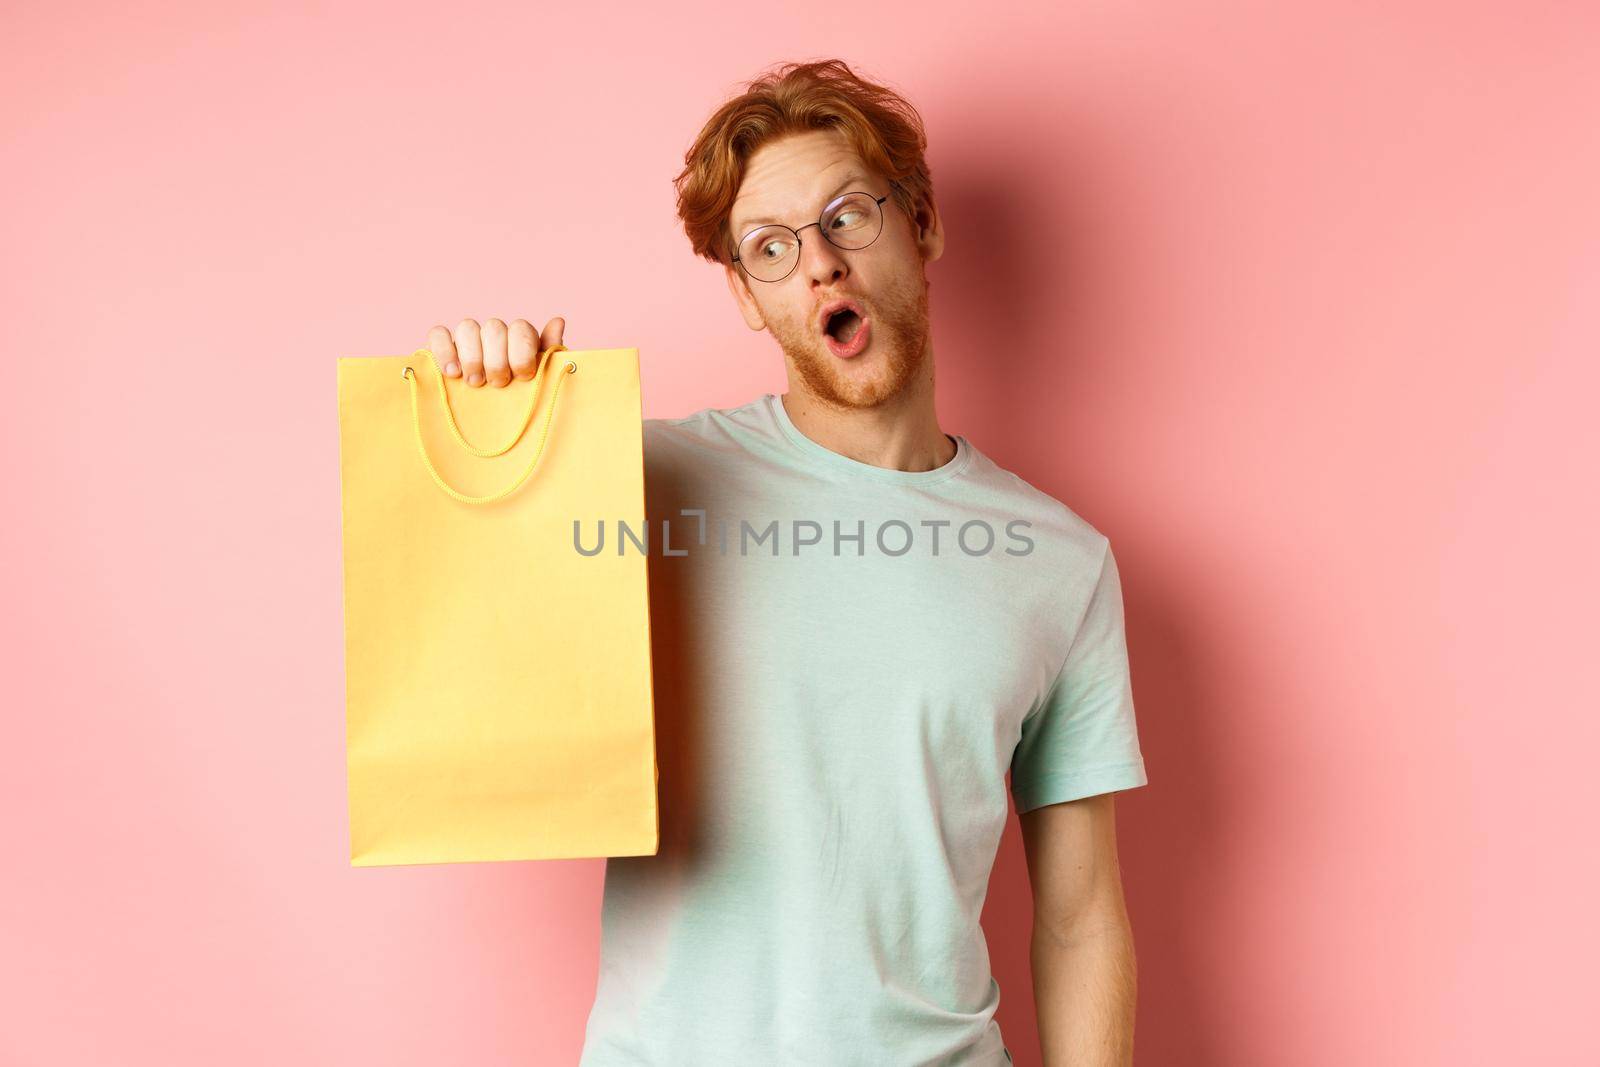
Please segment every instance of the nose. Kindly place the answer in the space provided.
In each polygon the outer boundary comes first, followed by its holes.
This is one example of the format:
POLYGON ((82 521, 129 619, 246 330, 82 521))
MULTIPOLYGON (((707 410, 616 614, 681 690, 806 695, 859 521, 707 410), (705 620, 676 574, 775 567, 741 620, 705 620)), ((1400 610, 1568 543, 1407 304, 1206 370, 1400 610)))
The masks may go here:
POLYGON ((840 249, 824 237, 818 228, 815 234, 807 234, 802 237, 799 252, 801 259, 798 269, 804 273, 814 287, 836 281, 848 275, 849 267, 840 249))

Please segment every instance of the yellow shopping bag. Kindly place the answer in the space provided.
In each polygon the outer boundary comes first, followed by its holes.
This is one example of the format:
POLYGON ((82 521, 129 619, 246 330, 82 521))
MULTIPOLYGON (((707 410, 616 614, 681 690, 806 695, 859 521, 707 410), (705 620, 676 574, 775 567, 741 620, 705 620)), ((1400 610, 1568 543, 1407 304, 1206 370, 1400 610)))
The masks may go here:
POLYGON ((347 772, 352 865, 358 866, 655 854, 659 839, 646 554, 634 546, 587 555, 577 551, 575 523, 592 550, 595 527, 625 523, 643 539, 645 523, 641 404, 637 348, 571 351, 559 346, 543 355, 533 380, 474 388, 443 376, 430 352, 338 360, 345 643, 347 772))

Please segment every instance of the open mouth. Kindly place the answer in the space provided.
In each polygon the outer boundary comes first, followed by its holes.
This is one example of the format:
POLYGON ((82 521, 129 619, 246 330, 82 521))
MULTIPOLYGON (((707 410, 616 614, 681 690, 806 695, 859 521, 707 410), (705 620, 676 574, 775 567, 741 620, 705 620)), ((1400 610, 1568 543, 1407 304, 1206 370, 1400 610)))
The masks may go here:
POLYGON ((821 328, 828 348, 836 357, 849 358, 858 354, 866 347, 870 334, 870 321, 860 306, 852 301, 839 300, 824 308, 820 317, 821 328))
POLYGON ((829 316, 824 332, 831 338, 843 344, 848 344, 860 328, 863 322, 861 315, 851 308, 845 307, 829 316))

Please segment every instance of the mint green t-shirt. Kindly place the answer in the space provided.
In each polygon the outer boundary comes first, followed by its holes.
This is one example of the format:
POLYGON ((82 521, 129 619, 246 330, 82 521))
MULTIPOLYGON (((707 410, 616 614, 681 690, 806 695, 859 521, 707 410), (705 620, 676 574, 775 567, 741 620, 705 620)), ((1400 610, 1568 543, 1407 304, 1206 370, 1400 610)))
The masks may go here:
POLYGON ((599 978, 580 1067, 771 1065, 790 1067, 994 1066, 1011 1063, 994 1016, 1000 997, 979 918, 1008 813, 1006 773, 1018 811, 1147 784, 1135 723, 1118 572, 1106 538, 1063 504, 997 465, 961 436, 949 463, 928 472, 903 472, 854 461, 806 437, 789 419, 780 397, 769 393, 743 405, 643 423, 661 832, 658 855, 607 859, 599 978))

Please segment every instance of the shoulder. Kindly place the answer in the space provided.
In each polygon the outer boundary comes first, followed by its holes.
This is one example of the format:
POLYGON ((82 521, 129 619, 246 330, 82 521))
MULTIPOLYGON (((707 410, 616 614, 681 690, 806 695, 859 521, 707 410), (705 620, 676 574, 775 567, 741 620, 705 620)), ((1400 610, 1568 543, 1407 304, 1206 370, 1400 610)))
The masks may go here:
POLYGON ((647 418, 643 420, 643 450, 646 467, 662 471, 681 468, 700 469, 709 464, 723 466, 737 462, 759 441, 766 429, 767 412, 762 407, 764 398, 758 397, 740 404, 724 407, 705 407, 683 416, 647 418))
POLYGON ((980 450, 973 448, 974 456, 969 481, 984 498, 985 504, 1026 523, 1063 551, 1075 565, 1098 571, 1100 562, 1109 545, 1108 537, 1067 503, 1011 470, 1000 465, 980 450))
POLYGON ((738 405, 722 407, 705 407, 683 416, 644 418, 643 429, 646 438, 666 441, 708 437, 758 425, 762 413, 763 397, 757 397, 738 405))

